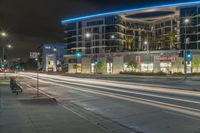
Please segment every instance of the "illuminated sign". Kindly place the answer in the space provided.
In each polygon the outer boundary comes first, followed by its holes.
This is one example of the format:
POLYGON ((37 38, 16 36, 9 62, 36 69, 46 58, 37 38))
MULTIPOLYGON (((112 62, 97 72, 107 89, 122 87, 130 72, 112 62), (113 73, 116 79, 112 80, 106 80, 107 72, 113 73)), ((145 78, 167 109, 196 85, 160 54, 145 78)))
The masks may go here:
POLYGON ((141 56, 136 56, 135 58, 137 59, 135 59, 138 64, 141 63, 141 56))
POLYGON ((163 55, 159 56, 154 56, 154 61, 169 61, 176 60, 176 57, 175 56, 167 55, 163 55))

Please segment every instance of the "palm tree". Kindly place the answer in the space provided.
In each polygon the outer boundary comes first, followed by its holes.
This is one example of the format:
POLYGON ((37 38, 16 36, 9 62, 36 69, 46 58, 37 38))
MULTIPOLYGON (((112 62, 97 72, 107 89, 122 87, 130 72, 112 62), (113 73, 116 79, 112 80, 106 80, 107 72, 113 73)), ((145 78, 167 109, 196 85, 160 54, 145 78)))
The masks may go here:
POLYGON ((135 47, 135 37, 131 36, 126 36, 125 39, 126 45, 128 50, 133 50, 135 47))
POLYGON ((169 48, 176 48, 175 44, 174 43, 176 40, 175 33, 173 32, 168 32, 166 35, 165 40, 166 38, 166 41, 170 42, 170 44, 169 48))
POLYGON ((161 45, 163 40, 163 37, 161 35, 157 35, 155 38, 156 43, 156 47, 157 51, 159 49, 161 49, 161 45))

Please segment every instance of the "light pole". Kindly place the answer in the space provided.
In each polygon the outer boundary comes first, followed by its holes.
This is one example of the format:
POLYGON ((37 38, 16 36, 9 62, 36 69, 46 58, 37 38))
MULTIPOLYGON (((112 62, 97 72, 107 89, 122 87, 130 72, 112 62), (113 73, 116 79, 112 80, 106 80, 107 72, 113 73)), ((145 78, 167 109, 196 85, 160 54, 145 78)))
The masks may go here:
POLYGON ((110 39, 111 38, 109 49, 110 47, 110 54, 111 52, 111 42, 115 39, 115 35, 111 35, 110 39))
POLYGON ((55 70, 57 71, 57 49, 55 48, 53 48, 53 50, 55 53, 55 68, 56 66, 55 70))
POLYGON ((87 39, 90 39, 91 47, 90 45, 91 49, 91 55, 93 52, 93 46, 92 42, 91 35, 90 33, 86 33, 85 36, 87 39))
POLYGON ((145 41, 144 42, 145 46, 146 44, 147 50, 147 55, 149 52, 149 44, 147 40, 145 41))
MULTIPOLYGON (((4 56, 5 53, 4 50, 4 46, 2 47, 2 51, 3 55, 2 53, 3 57, 2 60, 3 58, 4 71, 4 78, 6 78, 6 73, 5 66, 4 62, 5 64, 4 59, 5 54, 4 56)), ((12 47, 13 46, 9 44, 8 46, 7 44, 7 48, 11 49, 12 47)))
MULTIPOLYGON (((3 39, 1 39, 6 37, 7 37, 7 33, 5 32, 0 32, 1 40, 2 50, 2 64, 4 64, 4 52, 3 39)), ((9 46, 11 46, 10 44, 9 46)))
MULTIPOLYGON (((90 39, 90 44, 91 42, 90 50, 92 56, 93 53, 93 48, 92 35, 91 33, 86 33, 85 35, 86 39, 90 39)), ((96 67, 95 69, 96 65, 94 64, 95 65, 94 68, 94 73, 95 75, 96 67)), ((94 58, 94 55, 93 56, 94 58)))
MULTIPOLYGON (((37 92, 37 97, 39 97, 39 69, 38 64, 39 66, 39 61, 38 54, 36 59, 35 57, 35 61, 37 62, 37 67, 36 76, 37 82, 36 86, 37 92)), ((37 51, 37 53, 38 53, 38 52, 37 51)))
POLYGON ((186 26, 190 21, 189 17, 188 19, 187 17, 184 21, 185 27, 185 42, 184 55, 184 78, 186 81, 187 77, 187 69, 186 56, 187 50, 187 46, 189 42, 189 38, 187 38, 187 31, 186 33, 187 27, 186 26))
POLYGON ((7 33, 6 32, 2 32, 0 33, 2 37, 6 37, 7 35, 7 33))

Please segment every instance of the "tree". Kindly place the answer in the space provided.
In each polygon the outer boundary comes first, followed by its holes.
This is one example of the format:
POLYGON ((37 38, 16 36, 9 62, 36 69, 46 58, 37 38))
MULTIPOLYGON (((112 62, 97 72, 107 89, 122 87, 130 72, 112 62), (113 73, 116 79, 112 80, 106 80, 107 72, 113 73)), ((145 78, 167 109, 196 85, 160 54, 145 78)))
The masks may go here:
POLYGON ((163 38, 161 35, 157 35, 155 38, 156 44, 156 49, 160 49, 161 47, 161 45, 163 38))
POLYGON ((131 68, 133 72, 134 69, 135 71, 138 65, 136 61, 132 60, 133 61, 128 62, 127 67, 131 68))
POLYGON ((135 46, 133 46, 135 43, 135 37, 131 36, 127 36, 126 35, 125 40, 128 50, 132 50, 135 46))
POLYGON ((197 67, 197 72, 199 72, 200 62, 200 56, 194 56, 192 60, 192 67, 197 67))
POLYGON ((169 41, 170 43, 170 47, 168 48, 176 48, 176 47, 174 43, 176 40, 175 33, 173 32, 168 32, 166 36, 165 37, 166 41, 169 41))
POLYGON ((97 64, 97 67, 100 72, 104 72, 103 71, 106 65, 106 62, 103 60, 99 60, 97 64))

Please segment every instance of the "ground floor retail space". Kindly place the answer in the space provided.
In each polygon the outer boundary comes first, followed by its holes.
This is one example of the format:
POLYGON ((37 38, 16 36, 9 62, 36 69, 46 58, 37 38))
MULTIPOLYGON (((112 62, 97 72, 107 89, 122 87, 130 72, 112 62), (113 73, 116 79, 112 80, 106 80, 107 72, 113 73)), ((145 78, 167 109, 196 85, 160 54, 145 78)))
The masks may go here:
MULTIPOLYGON (((170 74, 175 73, 183 73, 184 71, 184 61, 183 57, 179 57, 179 56, 176 51, 165 51, 159 52, 155 51, 157 52, 145 53, 123 53, 104 55, 92 56, 86 55, 88 56, 84 56, 79 59, 74 59, 74 62, 67 62, 68 70, 69 73, 95 73, 112 74, 116 74, 122 72, 140 72, 155 73, 162 72, 170 74)), ((198 69, 198 63, 196 60, 196 64, 192 61, 187 61, 187 73, 198 72, 200 72, 200 69, 198 69)), ((200 61, 200 58, 199 54, 193 55, 193 56, 200 61)))

